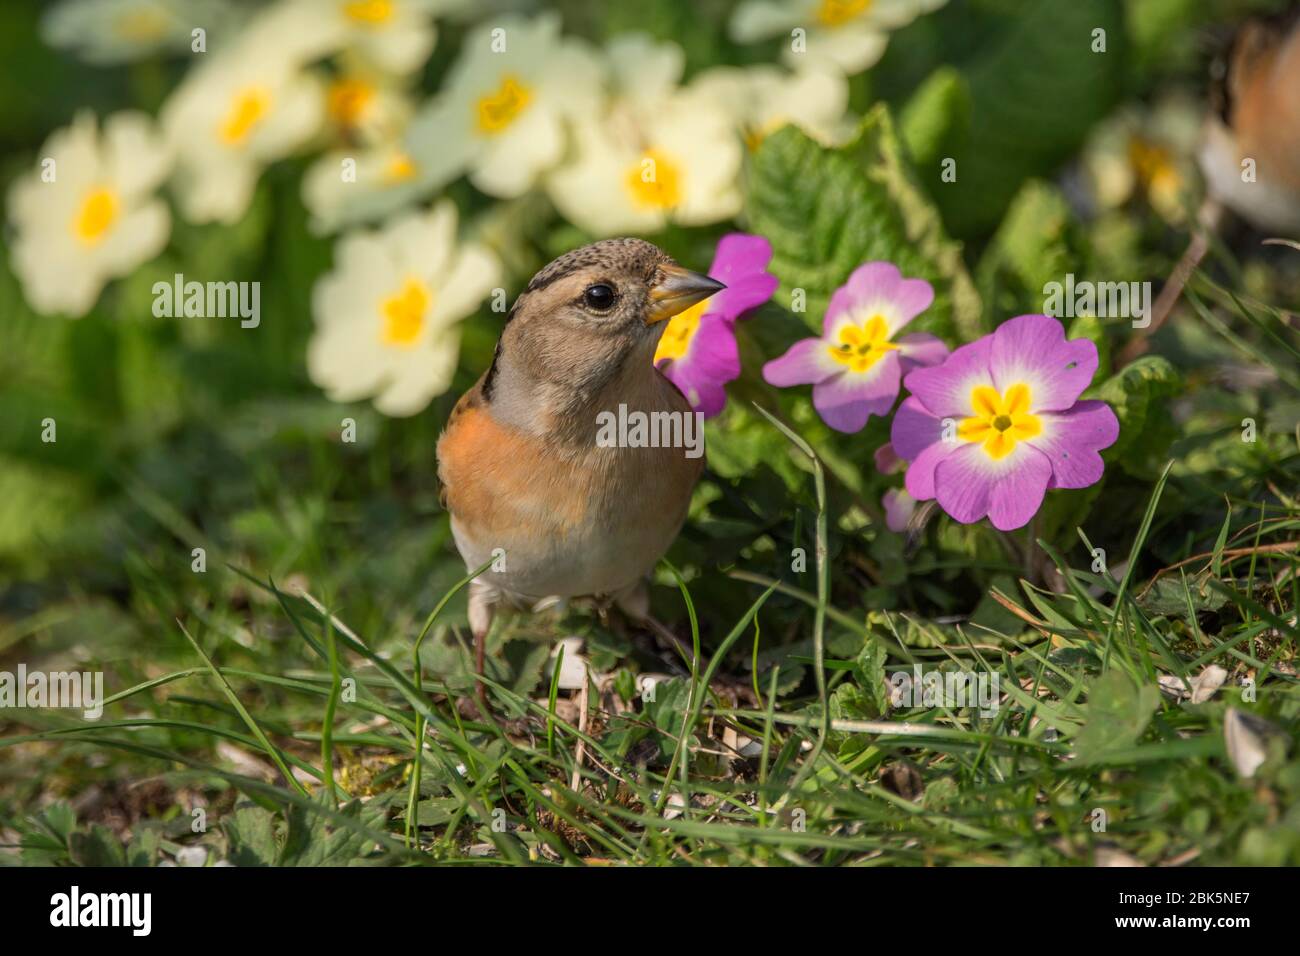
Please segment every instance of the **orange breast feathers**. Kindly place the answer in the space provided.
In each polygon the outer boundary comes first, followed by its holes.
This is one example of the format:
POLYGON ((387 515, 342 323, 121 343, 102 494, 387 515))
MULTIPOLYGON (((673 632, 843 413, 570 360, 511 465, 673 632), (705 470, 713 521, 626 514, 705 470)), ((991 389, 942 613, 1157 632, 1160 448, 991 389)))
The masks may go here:
POLYGON ((482 405, 469 404, 456 410, 438 443, 439 478, 443 485, 445 506, 465 529, 477 536, 501 537, 520 530, 523 522, 540 532, 560 536, 585 520, 590 502, 589 477, 547 446, 544 439, 498 423, 482 405))
POLYGON ((1261 179, 1280 181, 1296 191, 1300 191, 1300 25, 1296 25, 1277 46, 1270 44, 1250 62, 1243 63, 1233 122, 1238 138, 1238 145, 1242 156, 1255 158, 1259 162, 1261 179))

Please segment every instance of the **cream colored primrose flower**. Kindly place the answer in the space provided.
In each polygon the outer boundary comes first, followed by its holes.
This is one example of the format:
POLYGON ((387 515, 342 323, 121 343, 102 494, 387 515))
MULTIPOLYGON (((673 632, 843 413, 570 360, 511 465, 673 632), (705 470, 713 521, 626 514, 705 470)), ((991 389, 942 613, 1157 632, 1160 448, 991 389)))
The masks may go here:
POLYGON ((948 0, 748 0, 735 11, 730 23, 730 36, 739 43, 750 43, 783 36, 783 60, 795 69, 809 66, 838 69, 849 76, 864 71, 879 61, 887 46, 889 32, 907 25, 918 16, 942 7, 948 0))
POLYGON ((1092 199, 1102 211, 1117 208, 1136 196, 1143 197, 1162 218, 1173 224, 1183 223, 1200 187, 1195 155, 1203 112, 1192 99, 1179 95, 1169 95, 1150 106, 1132 105, 1122 110, 1097 128, 1085 146, 1082 156, 1082 166, 1092 199))
POLYGON ((438 175, 414 161, 403 144, 403 133, 410 114, 410 101, 401 85, 390 77, 356 68, 340 73, 326 92, 328 118, 344 144, 320 157, 305 173, 302 185, 303 202, 312 216, 310 226, 314 233, 325 234, 356 223, 374 221, 431 195, 443 183, 438 175))
POLYGON ((723 66, 704 71, 691 83, 690 90, 714 100, 721 108, 730 112, 738 130, 750 150, 756 149, 768 135, 785 125, 792 123, 825 145, 834 145, 844 140, 853 128, 846 114, 848 102, 848 81, 842 73, 812 68, 798 71, 789 71, 775 66, 762 65, 746 68, 723 66))
POLYGON ((423 199, 435 192, 441 184, 440 179, 415 162, 398 140, 393 142, 359 149, 330 151, 315 162, 303 176, 302 199, 311 216, 310 227, 315 234, 329 234, 349 225, 377 220, 423 199))
POLYGON ((160 52, 187 49, 191 42, 191 31, 198 26, 211 31, 219 20, 227 23, 229 13, 210 0, 64 0, 48 9, 41 22, 41 35, 44 41, 54 47, 74 52, 81 59, 92 64, 107 65, 133 61, 160 52))
POLYGON ((734 118, 712 95, 702 95, 677 86, 682 70, 682 50, 672 43, 658 44, 639 34, 618 36, 609 44, 607 57, 614 93, 605 110, 587 114, 575 123, 574 158, 548 177, 546 189, 563 216, 594 235, 605 236, 626 232, 654 232, 672 221, 685 225, 700 225, 728 219, 740 210, 741 198, 737 183, 743 153, 734 118))
POLYGON ((317 18, 337 37, 340 44, 376 68, 395 73, 410 73, 422 67, 435 47, 436 35, 433 14, 455 5, 447 0, 288 0, 303 7, 306 13, 317 18))
POLYGON ((498 281, 499 267, 496 257, 479 244, 457 242, 457 212, 452 202, 444 200, 427 213, 413 213, 396 220, 381 231, 352 233, 337 244, 335 269, 317 282, 312 295, 316 328, 308 347, 307 364, 310 377, 333 401, 348 402, 373 397, 376 409, 389 416, 413 416, 450 386, 459 356, 459 321, 472 314, 498 281))
POLYGON ((527 191, 541 174, 559 162, 565 147, 565 120, 591 114, 599 103, 601 80, 598 59, 577 41, 561 37, 559 15, 546 14, 530 20, 510 15, 488 20, 467 36, 460 56, 438 96, 414 120, 408 134, 408 152, 435 180, 445 183, 468 171, 470 181, 485 194, 512 199, 527 191))
POLYGON ((38 311, 83 316, 95 303, 106 281, 126 274, 158 254, 166 244, 171 226, 168 208, 154 193, 169 171, 171 157, 146 114, 125 111, 108 117, 101 132, 92 113, 78 113, 72 124, 53 133, 40 150, 37 169, 13 182, 8 197, 8 217, 16 234, 11 245, 11 264, 22 284, 27 301, 38 311))
POLYGON ((303 70, 296 58, 278 55, 269 31, 250 31, 242 41, 220 53, 209 53, 211 58, 191 72, 163 108, 161 118, 167 136, 178 156, 176 185, 182 211, 191 221, 235 223, 247 210, 259 174, 267 164, 288 155, 307 142, 319 131, 324 114, 322 89, 318 81, 303 70))

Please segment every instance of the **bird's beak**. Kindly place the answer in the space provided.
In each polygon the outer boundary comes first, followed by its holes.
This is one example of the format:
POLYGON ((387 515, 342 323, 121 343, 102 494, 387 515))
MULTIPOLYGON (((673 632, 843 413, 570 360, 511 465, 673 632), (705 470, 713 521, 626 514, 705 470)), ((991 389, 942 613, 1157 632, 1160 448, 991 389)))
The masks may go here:
POLYGON ((671 265, 661 268, 663 278, 649 291, 650 305, 645 320, 647 325, 652 325, 669 319, 726 288, 724 284, 708 276, 687 270, 677 265, 671 265))

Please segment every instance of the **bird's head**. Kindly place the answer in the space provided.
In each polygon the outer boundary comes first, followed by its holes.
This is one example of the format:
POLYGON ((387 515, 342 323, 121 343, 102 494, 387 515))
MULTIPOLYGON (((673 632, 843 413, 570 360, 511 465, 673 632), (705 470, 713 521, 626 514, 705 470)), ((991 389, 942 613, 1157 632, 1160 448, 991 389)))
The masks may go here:
POLYGON ((623 374, 650 374, 655 348, 670 318, 724 289, 723 283, 683 268, 655 245, 641 240, 624 238, 599 241, 562 255, 537 273, 513 306, 499 344, 489 389, 537 387, 557 393, 565 403, 589 400, 623 374))

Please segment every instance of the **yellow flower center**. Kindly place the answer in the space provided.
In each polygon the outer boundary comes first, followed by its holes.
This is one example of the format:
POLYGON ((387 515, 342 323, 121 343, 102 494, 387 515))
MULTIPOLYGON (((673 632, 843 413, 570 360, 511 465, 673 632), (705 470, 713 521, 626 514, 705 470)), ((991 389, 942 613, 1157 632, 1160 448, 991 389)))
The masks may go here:
POLYGON ((479 98, 476 105, 478 130, 483 134, 496 135, 507 129, 527 110, 533 99, 533 91, 512 74, 504 74, 501 79, 500 87, 495 91, 479 98))
POLYGON ((375 95, 375 89, 373 85, 362 80, 350 78, 341 78, 331 85, 327 94, 327 111, 332 120, 340 126, 347 128, 355 127, 360 123, 375 95))
POLYGON ((346 17, 355 22, 369 26, 375 26, 386 22, 391 19, 394 11, 394 3, 390 0, 350 0, 343 4, 343 11, 346 17))
POLYGON ((408 180, 415 176, 417 168, 412 159, 405 153, 399 150, 393 153, 385 166, 383 174, 383 180, 385 184, 391 185, 408 180))
POLYGON ((659 150, 651 149, 646 152, 638 162, 627 173, 625 183, 634 204, 640 207, 658 210, 670 209, 678 205, 682 198, 682 171, 677 162, 659 150))
POLYGON ((872 5, 873 0, 821 0, 818 6, 816 14, 817 19, 822 25, 833 28, 842 26, 866 13, 872 5))
POLYGON ((427 287, 416 278, 409 278, 398 292, 381 303, 380 310, 383 320, 382 340, 386 345, 409 347, 415 343, 425 323, 425 319, 432 297, 427 287))
POLYGON ((271 102, 271 96, 264 87, 248 87, 236 94, 226 115, 220 124, 218 132, 220 140, 228 146, 235 146, 244 142, 255 128, 267 115, 271 102))
POLYGON ((1182 176, 1170 150, 1158 144, 1134 136, 1128 144, 1128 158, 1142 186, 1157 204, 1176 205, 1182 186, 1182 176))
POLYGON ((864 325, 846 324, 839 331, 839 343, 828 347, 829 354, 838 362, 859 373, 864 372, 873 366, 889 351, 899 348, 888 341, 889 333, 887 321, 879 314, 872 316, 864 325))
POLYGON ((105 188, 96 188, 87 194, 72 224, 73 231, 77 238, 84 243, 92 245, 100 241, 116 220, 119 213, 119 202, 115 193, 105 188))
POLYGON ((664 359, 678 360, 687 354, 692 340, 698 329, 705 312, 706 301, 702 301, 671 318, 658 344, 654 358, 655 364, 664 359))
POLYGON ((984 385, 975 387, 971 393, 972 416, 962 420, 958 427, 958 436, 963 440, 982 443, 984 452, 994 461, 1009 455, 1018 442, 1039 435, 1042 430, 1041 418, 1028 412, 1031 405, 1031 389, 1025 383, 1015 383, 1001 395, 994 387, 984 385))

